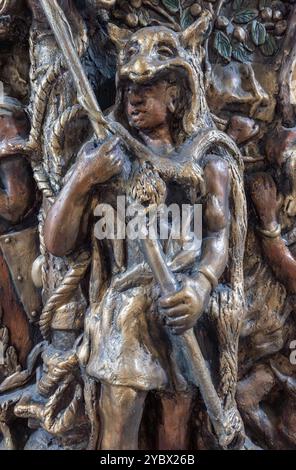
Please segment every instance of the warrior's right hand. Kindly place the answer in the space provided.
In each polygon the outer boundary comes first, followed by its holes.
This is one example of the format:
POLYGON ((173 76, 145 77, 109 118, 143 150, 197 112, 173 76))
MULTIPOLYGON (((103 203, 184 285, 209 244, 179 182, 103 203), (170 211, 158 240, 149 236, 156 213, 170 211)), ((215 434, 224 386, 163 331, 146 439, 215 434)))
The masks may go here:
POLYGON ((124 157, 122 150, 119 144, 120 140, 121 139, 112 137, 104 142, 100 147, 89 152, 85 151, 80 155, 77 163, 78 165, 78 169, 86 185, 90 187, 107 182, 113 177, 119 175, 122 169, 124 157))

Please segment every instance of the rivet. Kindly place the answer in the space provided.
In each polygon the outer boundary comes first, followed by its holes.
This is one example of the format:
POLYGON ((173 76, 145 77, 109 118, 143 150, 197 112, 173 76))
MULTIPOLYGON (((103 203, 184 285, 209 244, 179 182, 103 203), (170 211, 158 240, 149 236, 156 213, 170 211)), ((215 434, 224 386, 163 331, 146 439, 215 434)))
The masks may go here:
POLYGON ((20 275, 18 275, 17 278, 17 280, 21 282, 22 280, 23 282, 23 277, 20 275))
POLYGON ((37 311, 33 311, 32 310, 31 315, 33 318, 37 316, 38 314, 38 312, 37 311))
POLYGON ((4 242, 6 243, 4 244, 8 244, 12 241, 11 240, 8 236, 7 238, 5 238, 4 242))

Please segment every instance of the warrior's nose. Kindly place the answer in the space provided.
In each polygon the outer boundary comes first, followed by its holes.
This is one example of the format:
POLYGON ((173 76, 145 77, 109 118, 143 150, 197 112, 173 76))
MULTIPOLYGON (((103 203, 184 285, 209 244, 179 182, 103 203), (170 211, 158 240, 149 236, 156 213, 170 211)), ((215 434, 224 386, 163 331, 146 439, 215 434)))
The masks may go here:
POLYGON ((130 93, 129 94, 129 100, 130 104, 134 107, 136 107, 144 103, 144 99, 143 96, 140 95, 133 92, 132 92, 130 93))

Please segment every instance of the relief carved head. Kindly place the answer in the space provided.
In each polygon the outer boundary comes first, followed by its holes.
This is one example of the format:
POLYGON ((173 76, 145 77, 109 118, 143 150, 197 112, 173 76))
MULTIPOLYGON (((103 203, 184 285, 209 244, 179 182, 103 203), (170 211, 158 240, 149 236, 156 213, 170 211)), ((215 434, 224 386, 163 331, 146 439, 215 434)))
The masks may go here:
MULTIPOLYGON (((134 96, 154 95, 154 99, 158 93, 158 102, 161 106, 161 100, 170 113, 175 117, 173 126, 178 136, 182 135, 183 140, 194 132, 199 126, 204 124, 209 113, 206 103, 202 69, 203 51, 202 45, 208 33, 212 17, 209 12, 205 11, 198 20, 183 32, 176 32, 166 27, 147 27, 134 32, 109 24, 109 34, 118 51, 117 82, 117 99, 115 116, 121 121, 127 121, 126 126, 135 127, 148 124, 140 122, 139 116, 134 119, 126 116, 124 102, 127 90, 137 90, 134 96)), ((161 109, 154 108, 156 120, 163 117, 165 107, 161 109)))

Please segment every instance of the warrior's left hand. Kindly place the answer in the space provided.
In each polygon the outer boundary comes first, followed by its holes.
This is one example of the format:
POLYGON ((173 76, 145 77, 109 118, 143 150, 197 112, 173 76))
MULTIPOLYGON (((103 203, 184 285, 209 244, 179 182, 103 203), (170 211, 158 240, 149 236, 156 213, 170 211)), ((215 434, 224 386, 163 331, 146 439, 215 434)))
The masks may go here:
POLYGON ((192 328, 200 317, 205 309, 205 305, 209 295, 208 289, 197 282, 185 277, 181 289, 176 293, 159 299, 159 311, 165 318, 166 325, 170 327, 174 333, 179 335, 192 328))

